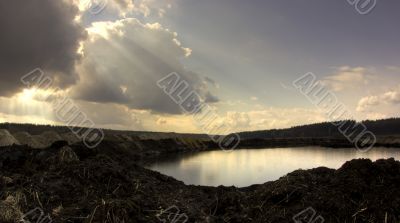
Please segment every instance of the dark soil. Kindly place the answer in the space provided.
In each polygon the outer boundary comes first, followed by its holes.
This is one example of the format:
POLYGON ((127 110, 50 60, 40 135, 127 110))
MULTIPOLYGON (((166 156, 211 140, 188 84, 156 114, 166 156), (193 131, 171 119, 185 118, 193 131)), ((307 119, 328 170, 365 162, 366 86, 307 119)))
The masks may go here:
POLYGON ((88 149, 82 145, 67 146, 64 142, 57 142, 50 148, 43 150, 36 150, 21 146, 14 146, 0 149, 0 223, 17 222, 23 214, 38 207, 51 216, 52 222, 166 222, 183 223, 186 215, 189 222, 297 222, 321 222, 322 217, 326 222, 400 222, 400 163, 392 159, 375 161, 365 160, 354 160, 346 163, 338 170, 323 168, 296 171, 276 181, 244 188, 188 186, 170 177, 143 168, 137 164, 166 153, 187 151, 170 141, 144 141, 138 146, 104 142, 95 150, 88 149), (316 211, 307 216, 294 217, 309 207, 316 211))

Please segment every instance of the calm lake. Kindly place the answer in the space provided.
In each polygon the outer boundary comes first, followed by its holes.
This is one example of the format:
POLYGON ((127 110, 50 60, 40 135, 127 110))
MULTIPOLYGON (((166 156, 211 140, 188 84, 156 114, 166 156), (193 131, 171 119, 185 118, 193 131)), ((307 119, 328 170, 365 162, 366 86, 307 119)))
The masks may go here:
POLYGON ((400 149, 384 148, 374 148, 366 153, 360 152, 355 149, 334 149, 318 147, 301 147, 297 148, 286 148, 235 150, 230 152, 218 151, 210 151, 186 155, 179 154, 171 158, 167 158, 159 161, 146 168, 160 172, 166 175, 171 176, 187 184, 211 186, 220 186, 218 185, 243 187, 255 184, 259 184, 278 179, 286 174, 298 169, 309 169, 322 166, 337 169, 347 161, 358 158, 368 158, 374 161, 378 159, 395 157, 396 161, 400 159, 400 149))

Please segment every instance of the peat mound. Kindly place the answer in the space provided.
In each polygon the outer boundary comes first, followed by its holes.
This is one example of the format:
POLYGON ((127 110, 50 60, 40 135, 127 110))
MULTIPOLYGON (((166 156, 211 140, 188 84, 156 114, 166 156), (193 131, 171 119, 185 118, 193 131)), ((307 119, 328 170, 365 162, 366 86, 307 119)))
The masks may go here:
POLYGON ((8 146, 15 145, 13 144, 17 145, 19 144, 18 140, 15 139, 8 131, 4 129, 0 129, 0 147, 8 146))
POLYGON ((32 148, 46 148, 46 146, 38 142, 35 137, 34 137, 27 132, 17 132, 19 133, 14 133, 13 136, 18 140, 21 145, 26 145, 32 148))
POLYGON ((327 222, 341 223, 346 222, 400 222, 400 162, 393 159, 373 161, 360 159, 349 161, 337 170, 322 167, 309 170, 297 170, 275 181, 243 188, 191 186, 159 173, 145 169, 137 165, 132 152, 124 149, 113 148, 111 143, 106 146, 110 150, 99 148, 94 150, 78 145, 67 146, 59 144, 43 150, 34 150, 19 145, 0 150, 0 221, 5 223, 18 221, 21 214, 39 207, 55 222, 171 222, 179 216, 183 218, 179 222, 207 222, 211 223, 228 222, 300 222, 321 222, 321 217, 327 222), (297 215, 310 208, 315 211, 306 217, 297 215))

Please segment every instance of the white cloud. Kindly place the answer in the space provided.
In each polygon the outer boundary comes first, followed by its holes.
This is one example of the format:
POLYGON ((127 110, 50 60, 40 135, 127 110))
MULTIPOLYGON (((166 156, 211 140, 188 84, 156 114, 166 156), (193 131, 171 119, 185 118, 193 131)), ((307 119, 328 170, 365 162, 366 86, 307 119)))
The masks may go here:
POLYGON ((247 129, 249 128, 251 123, 251 119, 249 114, 245 112, 228 112, 226 116, 224 121, 227 125, 236 130, 237 129, 247 129))
POLYGON ((103 126, 116 126, 133 129, 143 129, 141 120, 138 117, 140 114, 136 111, 128 108, 128 107, 121 105, 107 103, 109 104, 96 103, 81 101, 76 101, 77 106, 79 107, 81 111, 85 113, 96 125, 103 126))
POLYGON ((115 19, 134 17, 141 17, 148 18, 146 17, 162 18, 166 13, 172 6, 173 0, 165 0, 161 1, 157 0, 72 0, 78 7, 81 12, 81 16, 85 19, 100 21, 105 19, 114 20, 109 18, 117 18, 115 19), (100 15, 107 15, 104 17, 98 16, 100 15))
POLYGON ((78 68, 81 77, 79 82, 72 90, 74 98, 101 103, 115 103, 128 106, 132 109, 143 109, 163 113, 178 114, 182 112, 179 106, 168 97, 157 85, 156 82, 172 72, 178 73, 190 86, 197 93, 208 102, 217 102, 218 100, 208 89, 207 81, 194 72, 188 70, 182 65, 181 60, 190 55, 190 49, 183 47, 176 33, 164 28, 159 23, 145 24, 136 19, 125 19, 114 22, 98 22, 88 29, 89 37, 83 46, 84 57, 78 68))
POLYGON ((333 90, 336 91, 340 91, 344 90, 349 89, 367 84, 369 80, 368 69, 361 67, 354 67, 354 68, 346 66, 345 66, 338 68, 336 72, 333 74, 327 77, 322 80, 322 83, 329 87, 333 90))
POLYGON ((229 112, 222 118, 223 122, 231 126, 233 131, 237 132, 242 131, 262 130, 269 129, 282 128, 286 128, 298 125, 321 122, 326 121, 327 119, 323 112, 316 109, 288 108, 283 108, 269 107, 261 110, 257 110, 244 112, 229 112))
POLYGON ((387 66, 386 69, 388 69, 388 70, 393 72, 400 73, 400 67, 396 66, 387 66))
POLYGON ((378 96, 366 96, 368 97, 361 98, 359 102, 358 103, 357 107, 357 111, 362 112, 368 109, 369 107, 379 105, 380 103, 380 97, 378 96))
POLYGON ((249 100, 256 101, 259 99, 257 97, 253 96, 249 98, 251 99, 249 100))
POLYGON ((399 105, 400 103, 400 85, 398 88, 381 94, 380 95, 368 96, 361 98, 358 103, 357 110, 357 111, 362 112, 366 112, 373 109, 375 107, 382 105, 399 105))
POLYGON ((388 118, 388 116, 384 114, 380 113, 376 113, 372 112, 374 113, 369 113, 366 115, 366 119, 371 120, 376 120, 388 118))
POLYGON ((140 4, 134 4, 132 0, 78 0, 72 0, 78 7, 82 14, 87 15, 94 14, 92 13, 98 14, 103 13, 112 14, 116 14, 122 16, 124 16, 129 12, 136 10, 140 10, 140 4))
MULTIPOLYGON (((263 109, 257 110, 240 112, 234 111, 229 111, 223 114, 218 114, 218 116, 213 122, 208 124, 217 126, 223 124, 227 126, 228 128, 227 132, 238 132, 245 131, 262 130, 278 128, 286 128, 299 125, 322 122, 327 120, 323 112, 315 109, 289 108, 264 107, 263 109)), ((159 115, 155 116, 150 114, 145 116, 139 116, 144 118, 143 123, 144 128, 148 130, 171 132, 182 132, 207 133, 207 129, 202 129, 201 126, 208 123, 199 123, 195 121, 191 115, 159 115)))
POLYGON ((146 17, 153 16, 155 16, 161 18, 165 16, 166 11, 172 7, 173 0, 165 0, 161 1, 157 0, 135 0, 134 3, 133 12, 139 13, 146 17))
POLYGON ((395 104, 399 104, 400 102, 400 87, 399 90, 391 91, 384 93, 382 97, 383 101, 388 103, 395 104))

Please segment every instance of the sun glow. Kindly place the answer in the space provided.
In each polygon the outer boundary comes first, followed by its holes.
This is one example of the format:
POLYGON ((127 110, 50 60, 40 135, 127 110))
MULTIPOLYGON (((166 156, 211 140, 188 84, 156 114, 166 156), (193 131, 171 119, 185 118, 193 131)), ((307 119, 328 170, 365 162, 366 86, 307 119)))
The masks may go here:
POLYGON ((46 102, 52 95, 57 95, 58 92, 54 92, 56 91, 50 89, 46 90, 45 90, 38 88, 24 88, 20 93, 16 94, 16 99, 17 97, 18 101, 26 104, 34 104, 46 102))
POLYGON ((36 99, 34 99, 37 92, 37 89, 35 88, 32 88, 28 89, 24 89, 19 95, 19 99, 21 99, 21 101, 26 102, 31 102, 35 100, 36 99))
POLYGON ((54 94, 49 90, 44 90, 37 88, 26 88, 21 91, 10 98, 0 97, 0 104, 5 105, 2 110, 8 115, 1 117, 0 115, 0 120, 4 119, 16 122, 43 123, 53 123, 55 119, 54 118, 54 111, 51 104, 46 100, 54 94))

